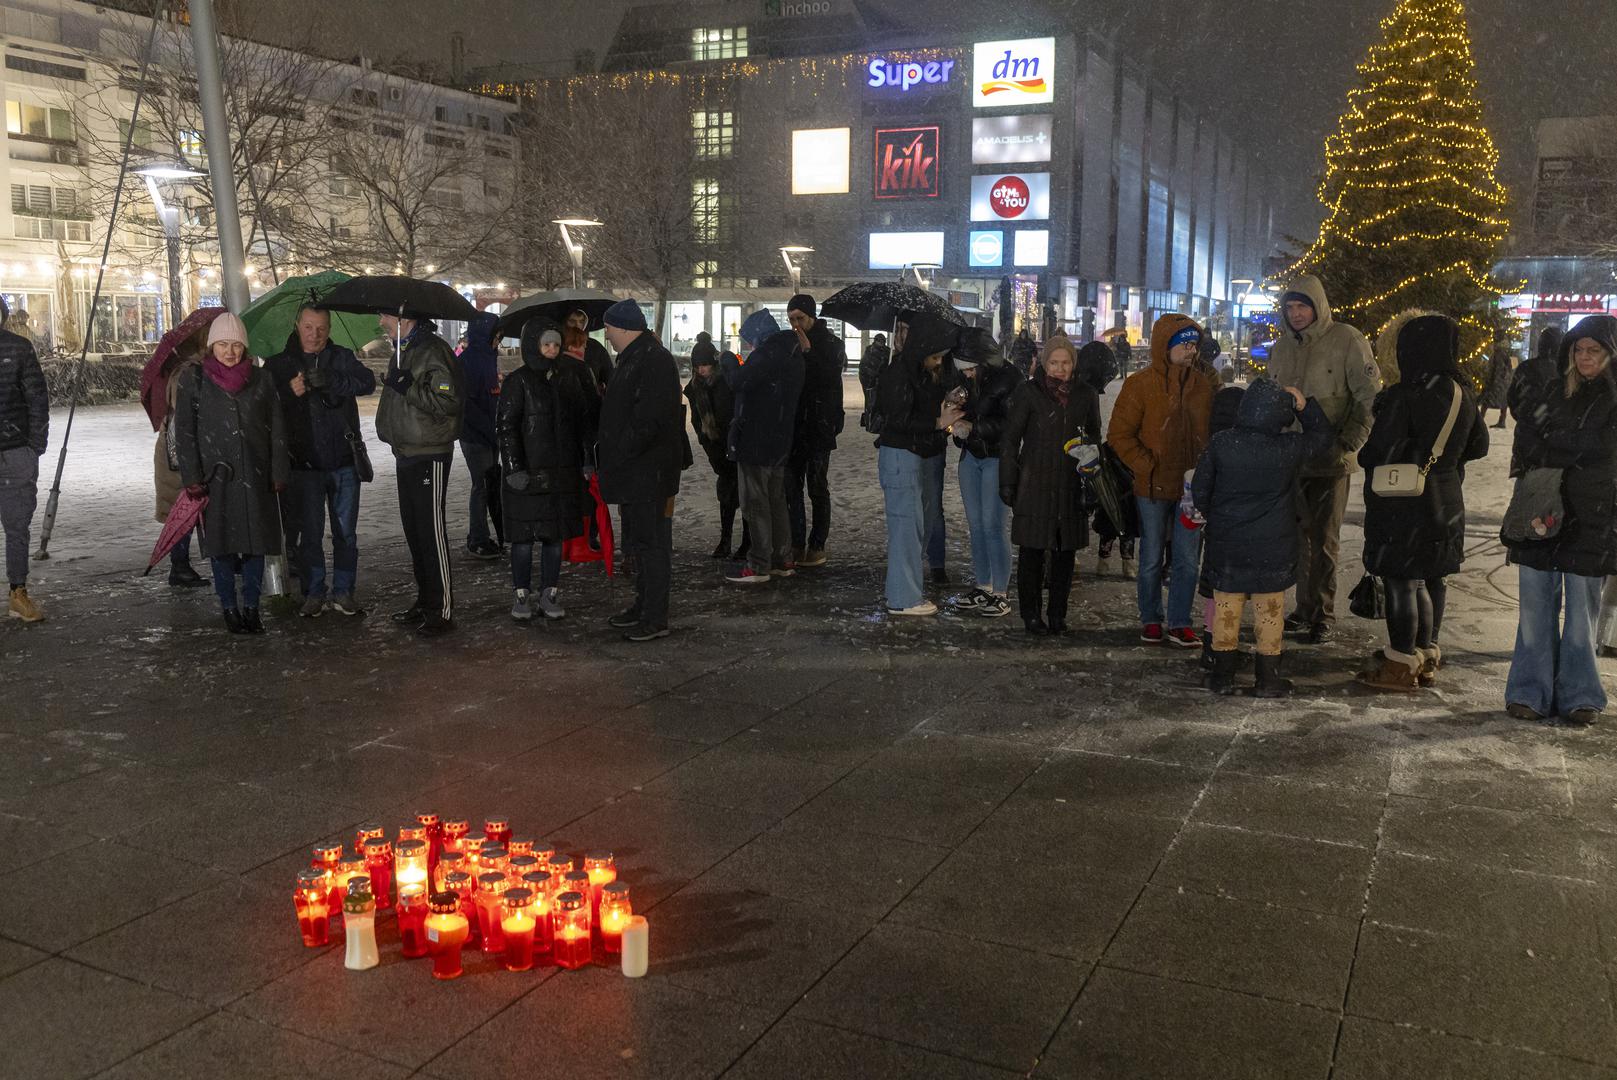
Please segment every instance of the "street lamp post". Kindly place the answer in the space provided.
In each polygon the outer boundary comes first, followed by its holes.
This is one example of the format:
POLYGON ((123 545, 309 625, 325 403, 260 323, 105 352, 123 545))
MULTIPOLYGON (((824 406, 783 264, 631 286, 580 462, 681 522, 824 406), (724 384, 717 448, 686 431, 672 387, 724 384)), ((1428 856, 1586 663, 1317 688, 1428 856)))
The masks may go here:
POLYGON ((796 254, 806 254, 813 253, 814 248, 800 245, 787 245, 779 249, 788 271, 792 294, 797 294, 800 290, 802 268, 793 261, 792 256, 796 254))
POLYGON ((906 264, 900 274, 901 282, 908 275, 913 273, 918 286, 924 290, 930 291, 931 283, 930 279, 924 275, 923 271, 935 271, 942 268, 942 263, 922 262, 918 263, 906 264))
POLYGON ((569 231, 570 227, 577 228, 599 226, 603 223, 597 220, 580 218, 552 219, 558 227, 571 263, 573 288, 582 288, 583 254, 583 246, 574 241, 569 231))
POLYGON ((1241 369, 1241 335, 1242 309, 1245 303, 1247 292, 1254 282, 1249 279, 1231 279, 1231 294, 1234 305, 1234 316, 1233 325, 1234 339, 1232 344, 1234 366, 1238 373, 1241 369), (1241 287, 1239 293, 1234 290, 1237 286, 1241 287))
POLYGON ((153 202, 164 231, 167 254, 170 309, 169 328, 176 327, 184 316, 184 304, 180 262, 180 231, 179 208, 167 204, 162 195, 158 181, 179 181, 199 178, 203 173, 181 164, 152 163, 139 168, 134 171, 143 178, 149 195, 153 202))

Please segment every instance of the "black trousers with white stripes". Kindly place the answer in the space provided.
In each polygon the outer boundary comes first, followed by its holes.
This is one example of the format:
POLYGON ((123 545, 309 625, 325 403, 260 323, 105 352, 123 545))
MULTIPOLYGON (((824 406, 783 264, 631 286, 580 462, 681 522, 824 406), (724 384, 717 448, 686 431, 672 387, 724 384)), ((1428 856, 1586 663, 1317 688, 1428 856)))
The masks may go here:
POLYGON ((417 603, 423 613, 430 617, 436 615, 446 620, 452 618, 452 584, 445 515, 447 480, 452 455, 397 457, 397 484, 401 521, 411 556, 417 591, 417 603))

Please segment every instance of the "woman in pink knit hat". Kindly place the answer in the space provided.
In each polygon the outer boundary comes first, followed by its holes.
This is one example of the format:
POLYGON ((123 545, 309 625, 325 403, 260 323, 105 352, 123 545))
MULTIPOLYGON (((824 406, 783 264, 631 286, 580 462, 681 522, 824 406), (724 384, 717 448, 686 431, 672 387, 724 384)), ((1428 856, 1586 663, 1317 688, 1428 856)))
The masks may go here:
POLYGON ((208 352, 201 365, 187 372, 178 392, 174 421, 181 478, 190 494, 210 499, 202 517, 203 551, 211 560, 214 582, 227 629, 234 634, 263 633, 259 603, 265 556, 281 552, 282 536, 276 494, 285 489, 290 469, 281 407, 270 378, 255 367, 248 353, 246 328, 235 314, 223 313, 210 325, 208 352))

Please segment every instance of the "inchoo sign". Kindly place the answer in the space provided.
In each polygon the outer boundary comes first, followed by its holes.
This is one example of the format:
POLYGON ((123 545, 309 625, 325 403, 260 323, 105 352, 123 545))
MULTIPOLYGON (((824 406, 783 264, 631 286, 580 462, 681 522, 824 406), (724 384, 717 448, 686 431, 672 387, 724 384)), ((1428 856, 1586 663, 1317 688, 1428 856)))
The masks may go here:
POLYGON ((973 106, 988 107, 1046 103, 1053 102, 1055 38, 1036 38, 1007 41, 982 42, 974 45, 973 83, 973 106))

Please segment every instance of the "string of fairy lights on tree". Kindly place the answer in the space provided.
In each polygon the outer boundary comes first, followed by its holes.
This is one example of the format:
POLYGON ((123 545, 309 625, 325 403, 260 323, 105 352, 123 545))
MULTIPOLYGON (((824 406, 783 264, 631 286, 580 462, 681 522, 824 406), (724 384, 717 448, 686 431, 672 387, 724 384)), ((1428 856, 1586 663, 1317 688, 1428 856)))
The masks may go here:
POLYGON ((1490 273, 1508 229, 1509 194, 1498 178, 1499 154, 1485 125, 1462 0, 1401 0, 1380 24, 1381 40, 1372 45, 1357 69, 1360 83, 1350 90, 1336 131, 1325 140, 1325 169, 1317 194, 1327 213, 1317 238, 1286 273, 1313 272, 1324 281, 1342 318, 1374 337, 1402 311, 1418 306, 1448 313, 1461 323, 1463 363, 1475 378, 1494 338, 1510 324, 1497 302, 1506 290, 1490 273))

